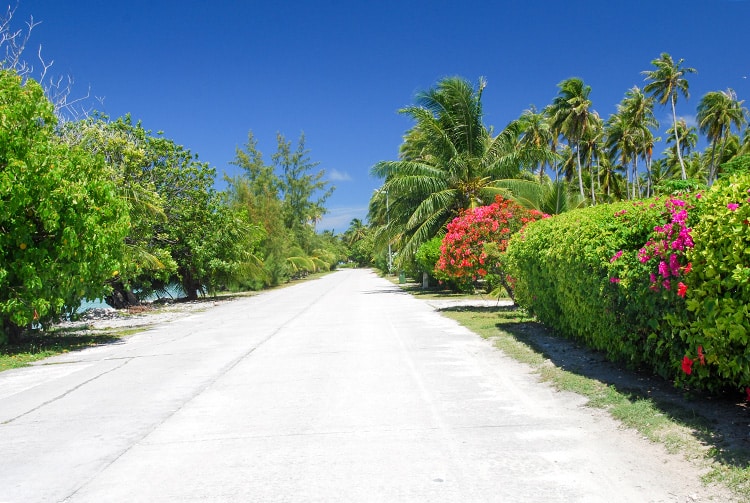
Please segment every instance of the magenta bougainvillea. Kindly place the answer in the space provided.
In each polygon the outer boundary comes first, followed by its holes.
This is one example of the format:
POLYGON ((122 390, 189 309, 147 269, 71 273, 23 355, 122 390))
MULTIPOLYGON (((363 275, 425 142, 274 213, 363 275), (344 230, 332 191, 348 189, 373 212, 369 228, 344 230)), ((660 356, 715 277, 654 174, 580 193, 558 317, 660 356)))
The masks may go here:
POLYGON ((504 252, 511 236, 520 230, 528 223, 543 217, 543 213, 535 210, 527 210, 511 200, 496 196, 495 202, 489 205, 469 209, 464 211, 447 226, 447 231, 441 246, 441 255, 436 265, 436 270, 440 275, 454 279, 460 282, 469 283, 485 277, 489 274, 497 274, 501 283, 506 281, 498 255, 504 252), (492 245, 492 251, 488 250, 487 245, 492 245))

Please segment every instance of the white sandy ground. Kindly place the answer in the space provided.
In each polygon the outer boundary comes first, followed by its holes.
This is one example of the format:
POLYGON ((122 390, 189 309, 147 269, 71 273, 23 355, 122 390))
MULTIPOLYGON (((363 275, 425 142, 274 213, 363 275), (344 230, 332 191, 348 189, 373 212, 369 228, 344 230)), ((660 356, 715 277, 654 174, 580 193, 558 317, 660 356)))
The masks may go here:
MULTIPOLYGON (((603 412, 586 408, 582 396, 556 391, 482 339, 367 270, 344 270, 317 280, 251 297, 142 316, 147 324, 160 324, 117 343, 54 357, 31 367, 0 373, 0 502, 203 501, 314 502, 645 502, 732 501, 722 489, 702 487, 699 467, 625 429, 603 412)), ((130 317, 123 326, 131 326, 140 318, 130 317)))

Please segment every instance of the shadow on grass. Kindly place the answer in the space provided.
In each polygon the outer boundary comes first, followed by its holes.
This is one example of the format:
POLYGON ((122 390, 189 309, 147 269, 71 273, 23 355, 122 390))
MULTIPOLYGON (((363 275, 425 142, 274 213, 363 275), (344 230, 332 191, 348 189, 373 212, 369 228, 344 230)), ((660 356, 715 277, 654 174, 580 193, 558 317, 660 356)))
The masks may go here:
POLYGON ((122 343, 122 338, 115 333, 104 333, 94 334, 83 331, 79 328, 59 328, 50 333, 42 333, 36 332, 24 335, 18 343, 5 345, 0 347, 0 370, 24 366, 34 361, 58 354, 76 351, 91 347, 110 344, 117 344, 122 343))
MULTIPOLYGON (((672 383, 641 369, 630 369, 607 360, 605 354, 588 348, 572 340, 555 335, 553 331, 541 324, 532 320, 515 306, 499 306, 495 307, 453 307, 440 310, 444 312, 463 312, 482 317, 497 316, 497 321, 492 320, 491 325, 534 350, 559 368, 575 375, 598 381, 616 391, 630 403, 646 400, 661 414, 677 424, 689 428, 696 439, 709 448, 709 457, 727 467, 746 471, 750 466, 750 410, 742 397, 735 395, 709 396, 676 388, 672 383)), ((739 482, 746 488, 749 482, 739 482)))

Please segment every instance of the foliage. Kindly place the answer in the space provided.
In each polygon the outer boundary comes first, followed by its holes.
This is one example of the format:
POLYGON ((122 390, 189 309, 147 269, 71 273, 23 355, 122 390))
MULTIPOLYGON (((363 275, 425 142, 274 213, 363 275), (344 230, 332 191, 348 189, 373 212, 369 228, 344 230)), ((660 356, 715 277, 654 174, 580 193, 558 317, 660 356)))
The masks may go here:
POLYGON ((78 147, 72 147, 59 141, 54 130, 56 121, 50 103, 44 96, 41 87, 32 80, 27 80, 22 86, 20 77, 9 71, 0 71, 0 202, 0 343, 17 337, 22 329, 34 322, 43 324, 75 310, 83 298, 101 297, 106 291, 105 282, 118 269, 122 253, 122 243, 128 227, 128 212, 123 200, 118 196, 103 158, 78 147))
POLYGON ((671 371, 671 360, 661 339, 650 337, 659 332, 663 312, 678 299, 672 292, 662 292, 656 297, 650 287, 650 267, 638 260, 638 252, 653 236, 654 228, 668 223, 672 217, 660 200, 643 202, 607 204, 570 212, 530 224, 521 236, 511 240, 507 253, 509 271, 516 279, 516 301, 565 336, 578 339, 596 349, 604 351, 613 359, 636 365, 648 364, 664 376, 671 371))
POLYGON ((724 178, 734 175, 745 174, 750 174, 750 154, 747 154, 739 156, 721 165, 719 177, 724 178))
POLYGON ((750 174, 741 174, 722 179, 702 199, 704 207, 702 217, 695 227, 695 245, 687 254, 693 269, 687 281, 685 296, 687 315, 683 317, 669 316, 685 345, 685 351, 680 357, 687 365, 688 360, 695 363, 684 378, 689 384, 709 389, 732 388, 748 388, 750 384, 750 174))
POLYGON ((646 365, 659 374, 681 384, 712 391, 750 389, 750 354, 747 349, 750 335, 750 231, 750 174, 739 174, 718 181, 709 191, 688 196, 600 206, 573 212, 530 225, 521 238, 512 240, 508 250, 510 270, 518 276, 517 301, 564 335, 580 339, 592 347, 605 351, 614 360, 627 362, 635 366, 646 365))
POLYGON ((383 249, 390 242, 398 252, 398 261, 401 268, 411 261, 421 244, 443 233, 446 225, 462 211, 468 208, 490 203, 497 194, 519 193, 531 186, 536 189, 536 183, 517 179, 522 165, 531 163, 522 156, 529 151, 516 148, 519 133, 517 125, 495 136, 483 124, 481 97, 486 83, 482 78, 476 88, 464 79, 454 77, 441 80, 436 87, 418 94, 416 105, 399 110, 417 122, 406 134, 401 149, 401 159, 397 161, 383 161, 372 167, 372 173, 385 180, 381 189, 374 194, 370 204, 370 221, 375 224, 379 243, 383 249))
POLYGON ((331 269, 347 257, 341 242, 332 236, 315 234, 315 223, 325 212, 324 203, 333 190, 323 178, 325 173, 322 169, 314 174, 309 172, 318 165, 310 161, 304 145, 304 136, 300 137, 296 151, 292 152, 290 143, 281 135, 277 136, 278 150, 272 157, 273 165, 266 165, 253 134, 249 131, 247 141, 243 147, 236 150, 235 159, 231 162, 245 171, 242 175, 227 179, 229 204, 246 212, 250 220, 263 229, 262 237, 257 245, 257 252, 263 263, 263 273, 247 279, 242 285, 252 288, 280 285, 292 278, 303 277, 310 273, 331 269))
POLYGON ((502 256, 512 235, 521 230, 527 223, 542 218, 542 213, 535 210, 527 210, 512 201, 496 196, 495 202, 489 205, 470 209, 465 211, 448 225, 446 234, 442 241, 439 259, 434 267, 441 275, 449 277, 460 284, 469 285, 491 274, 513 297, 513 290, 506 277, 505 265, 502 256))
POLYGON ((435 268, 440 258, 443 238, 439 237, 435 237, 420 246, 415 255, 415 259, 416 265, 420 268, 422 272, 426 272, 429 276, 435 278, 436 274, 435 268))

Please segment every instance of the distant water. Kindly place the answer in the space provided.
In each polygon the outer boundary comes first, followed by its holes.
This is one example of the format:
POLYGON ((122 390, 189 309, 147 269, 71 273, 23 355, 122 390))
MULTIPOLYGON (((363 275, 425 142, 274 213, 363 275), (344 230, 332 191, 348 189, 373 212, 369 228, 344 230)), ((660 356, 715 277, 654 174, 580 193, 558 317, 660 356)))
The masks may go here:
MULTIPOLYGON (((177 299, 185 296, 185 293, 179 285, 170 285, 166 290, 167 295, 162 295, 160 296, 155 294, 145 299, 148 302, 157 300, 161 298, 172 298, 177 299)), ((106 309, 111 307, 102 299, 98 299, 92 300, 84 299, 77 311, 77 313, 82 313, 89 309, 103 308, 106 309)))

